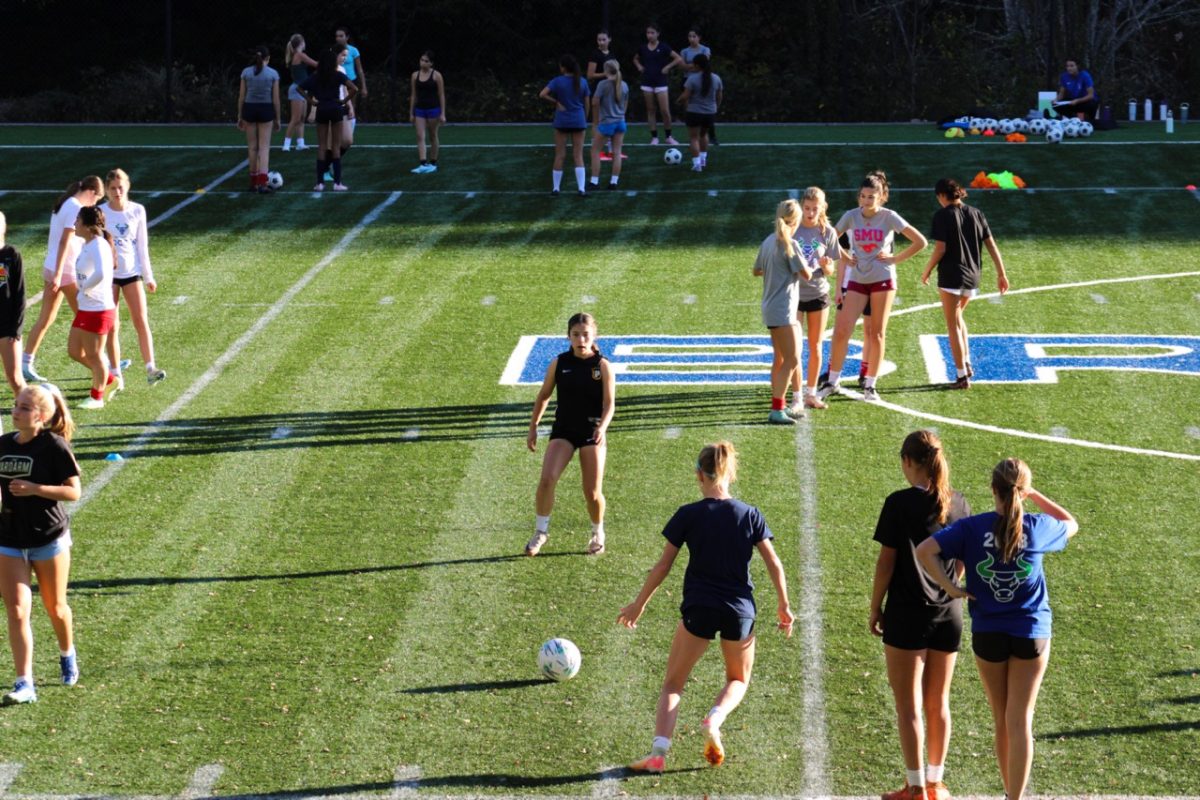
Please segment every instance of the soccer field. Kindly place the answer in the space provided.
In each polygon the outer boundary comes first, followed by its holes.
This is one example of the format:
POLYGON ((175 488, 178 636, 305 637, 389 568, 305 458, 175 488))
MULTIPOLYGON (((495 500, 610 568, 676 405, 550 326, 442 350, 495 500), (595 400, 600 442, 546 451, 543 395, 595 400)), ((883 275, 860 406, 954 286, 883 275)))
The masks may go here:
MULTIPOLYGON (((313 153, 271 153, 286 187, 270 198, 245 193, 244 145, 234 128, 0 127, 0 203, 35 290, 51 203, 69 180, 123 166, 151 219, 150 248, 160 289, 149 301, 158 359, 170 378, 152 389, 142 381, 132 326, 122 319, 122 351, 135 359, 126 390, 100 412, 76 412, 84 495, 75 511, 71 595, 83 679, 72 690, 58 686, 54 638, 41 605, 34 606, 38 704, 0 709, 0 796, 688 796, 873 796, 904 779, 881 643, 866 631, 877 515, 886 495, 905 485, 895 454, 908 431, 933 426, 947 446, 954 484, 978 511, 990 506, 990 468, 1005 455, 1028 461, 1037 486, 1077 515, 1082 531, 1065 552, 1046 559, 1056 635, 1036 717, 1032 791, 1037 795, 1200 795, 1200 256, 1200 192, 1200 126, 1130 128, 1059 145, 947 140, 930 126, 724 126, 704 174, 666 165, 637 129, 619 190, 577 199, 569 166, 561 198, 549 197, 549 126, 445 128, 439 173, 418 176, 408 127, 362 127, 345 163, 346 194, 313 194, 313 153), (864 172, 884 168, 893 186, 889 207, 928 232, 936 179, 1009 169, 1025 178, 1029 191, 971 191, 1002 249, 1013 289, 1001 299, 985 263, 983 295, 968 310, 978 380, 968 392, 936 391, 946 372, 945 328, 935 290, 918 283, 927 252, 903 265, 878 406, 840 397, 790 430, 766 425, 769 358, 751 263, 779 201, 815 184, 826 188, 833 219, 852 206, 864 172), (799 626, 790 641, 772 631, 767 574, 754 562, 761 611, 758 659, 746 701, 725 723, 726 765, 705 766, 699 724, 723 675, 715 651, 693 673, 665 775, 631 777, 618 768, 646 751, 684 573, 678 565, 634 632, 614 622, 662 550, 661 528, 676 507, 698 497, 691 467, 702 444, 730 438, 743 457, 735 495, 762 508, 787 571, 799 626), (574 463, 560 481, 549 543, 535 560, 523 557, 542 457, 524 448, 539 353, 565 350, 566 318, 583 309, 598 318, 601 348, 621 364, 606 476, 608 552, 584 557, 589 528, 574 463), (571 638, 584 653, 581 674, 559 685, 538 678, 536 647, 551 636, 571 638)), ((968 645, 953 684, 954 730, 945 779, 955 795, 1001 795, 988 711, 968 645)), ((63 314, 43 343, 37 366, 75 402, 87 394, 88 375, 67 357, 63 314)))

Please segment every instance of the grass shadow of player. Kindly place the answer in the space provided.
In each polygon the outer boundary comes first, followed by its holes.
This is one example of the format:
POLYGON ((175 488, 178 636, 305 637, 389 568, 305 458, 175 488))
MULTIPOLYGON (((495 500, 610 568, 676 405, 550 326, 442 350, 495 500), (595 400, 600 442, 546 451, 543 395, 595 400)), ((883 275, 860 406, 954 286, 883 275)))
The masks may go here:
POLYGON ((1152 734, 1187 731, 1200 731, 1200 720, 1124 726, 1118 726, 1039 733, 1038 737, 1043 740, 1058 739, 1063 740, 1152 734))
POLYGON ((401 691, 405 694, 415 695, 430 694, 450 694, 464 692, 491 692, 540 686, 550 686, 556 683, 548 679, 542 679, 529 679, 498 681, 488 681, 412 688, 401 691))
MULTIPOLYGON (((519 790, 588 783, 593 784, 616 778, 627 778, 645 775, 658 778, 659 774, 634 772, 624 768, 618 768, 613 770, 595 771, 574 774, 543 776, 526 776, 514 774, 495 773, 436 776, 423 776, 420 780, 421 791, 438 788, 461 788, 468 787, 479 788, 519 790)), ((678 774, 701 771, 700 766, 666 770, 664 774, 678 774)))

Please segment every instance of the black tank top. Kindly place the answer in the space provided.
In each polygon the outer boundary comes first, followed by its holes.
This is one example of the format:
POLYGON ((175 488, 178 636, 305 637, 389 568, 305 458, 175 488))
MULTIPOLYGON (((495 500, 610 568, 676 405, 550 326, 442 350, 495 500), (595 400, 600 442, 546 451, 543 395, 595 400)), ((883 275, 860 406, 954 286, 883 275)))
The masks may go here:
POLYGON ((555 414, 555 425, 575 429, 592 428, 603 414, 603 379, 600 365, 605 356, 596 354, 586 359, 578 359, 571 350, 557 356, 555 377, 557 390, 557 404, 555 414))
POLYGON ((416 99, 415 108, 428 109, 438 108, 440 104, 438 91, 436 82, 434 78, 435 71, 431 71, 429 79, 425 81, 421 80, 419 74, 416 83, 416 99))
POLYGON ((309 68, 305 63, 291 64, 290 71, 293 83, 299 85, 309 76, 309 68))

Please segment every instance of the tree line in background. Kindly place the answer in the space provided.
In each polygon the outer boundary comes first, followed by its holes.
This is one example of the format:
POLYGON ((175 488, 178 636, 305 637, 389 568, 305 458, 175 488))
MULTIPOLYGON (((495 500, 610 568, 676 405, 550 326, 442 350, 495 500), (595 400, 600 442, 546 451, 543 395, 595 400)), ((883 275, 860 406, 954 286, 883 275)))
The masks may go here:
MULTIPOLYGON (((681 50, 689 27, 698 25, 726 87, 722 119, 733 121, 841 122, 934 119, 984 108, 1004 117, 1030 109, 1038 89, 1054 89, 1065 58, 1074 58, 1093 74, 1102 105, 1111 105, 1119 119, 1129 97, 1200 102, 1200 0, 688 0, 594 0, 580 4, 550 0, 341 0, 336 4, 306 0, 109 0, 100 14, 84 14, 68 0, 2 0, 0 12, 10 42, 23 44, 0 93, 0 122, 233 122, 239 74, 255 44, 266 43, 287 86, 283 47, 291 33, 303 33, 313 56, 332 43, 335 26, 348 25, 363 56, 370 95, 360 108, 364 121, 407 121, 409 80, 420 52, 431 48, 446 79, 449 121, 544 121, 549 113, 536 94, 557 73, 558 56, 567 51, 584 63, 605 20, 628 83, 637 87, 632 57, 650 20, 660 23, 663 40, 681 50)), ((630 103, 630 119, 642 118, 641 102, 630 103)))

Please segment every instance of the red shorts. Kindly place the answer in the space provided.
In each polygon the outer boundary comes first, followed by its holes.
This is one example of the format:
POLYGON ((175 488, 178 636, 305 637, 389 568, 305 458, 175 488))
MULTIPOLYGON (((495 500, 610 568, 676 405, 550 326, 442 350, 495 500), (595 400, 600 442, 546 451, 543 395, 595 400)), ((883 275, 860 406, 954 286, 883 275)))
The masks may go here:
POLYGON ((847 290, 857 293, 869 296, 874 293, 879 292, 895 291, 896 289, 894 281, 890 279, 883 281, 863 284, 855 281, 850 281, 847 286, 847 290))
POLYGON ((102 311, 88 311, 82 310, 77 313, 72 324, 72 328, 78 328, 91 333, 102 335, 109 333, 114 326, 117 312, 115 308, 102 311))

